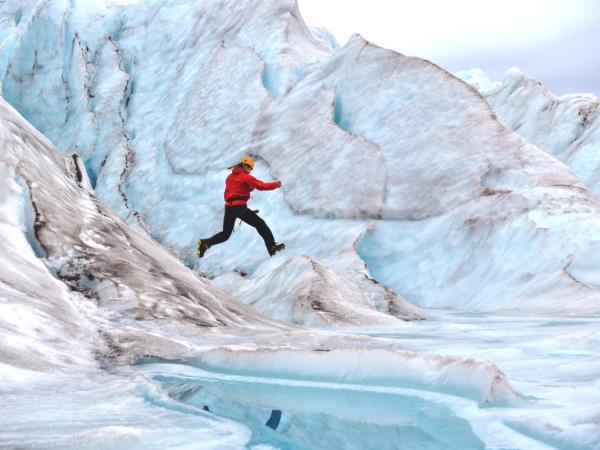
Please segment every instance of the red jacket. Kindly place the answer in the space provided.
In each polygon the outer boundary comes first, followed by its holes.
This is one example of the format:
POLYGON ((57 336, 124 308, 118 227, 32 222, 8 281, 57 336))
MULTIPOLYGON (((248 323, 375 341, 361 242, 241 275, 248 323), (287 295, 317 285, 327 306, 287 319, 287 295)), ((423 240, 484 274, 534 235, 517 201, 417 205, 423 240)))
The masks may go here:
POLYGON ((236 166, 226 180, 226 186, 224 194, 224 198, 227 206, 242 205, 246 204, 250 197, 250 192, 255 189, 262 190, 273 190, 280 187, 280 182, 263 182, 259 180, 247 173, 241 168, 236 166))

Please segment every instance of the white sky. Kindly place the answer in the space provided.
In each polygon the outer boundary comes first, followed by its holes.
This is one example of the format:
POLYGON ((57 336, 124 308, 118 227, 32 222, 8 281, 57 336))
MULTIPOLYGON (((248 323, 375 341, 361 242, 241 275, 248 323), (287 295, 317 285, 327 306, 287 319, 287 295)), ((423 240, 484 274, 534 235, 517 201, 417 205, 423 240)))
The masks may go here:
POLYGON ((600 0, 446 0, 298 0, 300 11, 307 24, 328 29, 342 45, 355 32, 378 45, 406 54, 426 58, 451 71, 479 67, 494 79, 500 80, 507 68, 518 66, 528 75, 538 79, 556 93, 591 92, 600 97, 600 0))

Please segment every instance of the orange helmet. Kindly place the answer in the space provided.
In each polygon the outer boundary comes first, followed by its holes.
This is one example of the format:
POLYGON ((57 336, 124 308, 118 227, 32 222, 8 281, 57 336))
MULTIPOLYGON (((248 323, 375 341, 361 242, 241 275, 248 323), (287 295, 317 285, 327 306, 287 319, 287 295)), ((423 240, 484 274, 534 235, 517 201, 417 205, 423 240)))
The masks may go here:
POLYGON ((254 167, 254 161, 248 156, 243 156, 240 160, 240 164, 244 164, 249 166, 249 167, 253 169, 254 167))

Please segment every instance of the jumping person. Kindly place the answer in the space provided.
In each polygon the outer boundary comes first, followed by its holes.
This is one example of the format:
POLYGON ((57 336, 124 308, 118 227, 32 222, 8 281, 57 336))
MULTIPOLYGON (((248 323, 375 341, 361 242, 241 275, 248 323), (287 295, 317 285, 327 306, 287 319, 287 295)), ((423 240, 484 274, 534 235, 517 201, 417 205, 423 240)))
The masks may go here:
POLYGON ((243 156, 238 164, 232 167, 232 173, 227 177, 224 196, 225 200, 225 209, 223 225, 223 230, 210 238, 198 240, 198 248, 197 255, 201 258, 210 247, 228 240, 232 233, 236 219, 238 218, 255 228, 264 240, 268 252, 272 256, 277 252, 285 248, 284 243, 276 243, 272 233, 264 221, 253 211, 247 208, 247 202, 250 197, 250 192, 255 189, 262 190, 273 190, 281 187, 281 181, 264 183, 249 174, 254 169, 254 162, 249 156, 243 156))

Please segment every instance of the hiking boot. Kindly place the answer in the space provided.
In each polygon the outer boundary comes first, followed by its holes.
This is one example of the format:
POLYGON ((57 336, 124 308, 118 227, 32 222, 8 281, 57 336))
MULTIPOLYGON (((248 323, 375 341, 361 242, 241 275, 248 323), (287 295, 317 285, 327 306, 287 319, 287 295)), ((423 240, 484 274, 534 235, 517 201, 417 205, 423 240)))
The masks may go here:
POLYGON ((209 247, 207 243, 203 240, 199 239, 201 240, 198 240, 198 245, 197 256, 201 258, 202 258, 209 247))
POLYGON ((277 243, 279 244, 274 244, 269 250, 269 252, 270 256, 274 256, 276 253, 285 249, 285 244, 281 243, 277 243))

